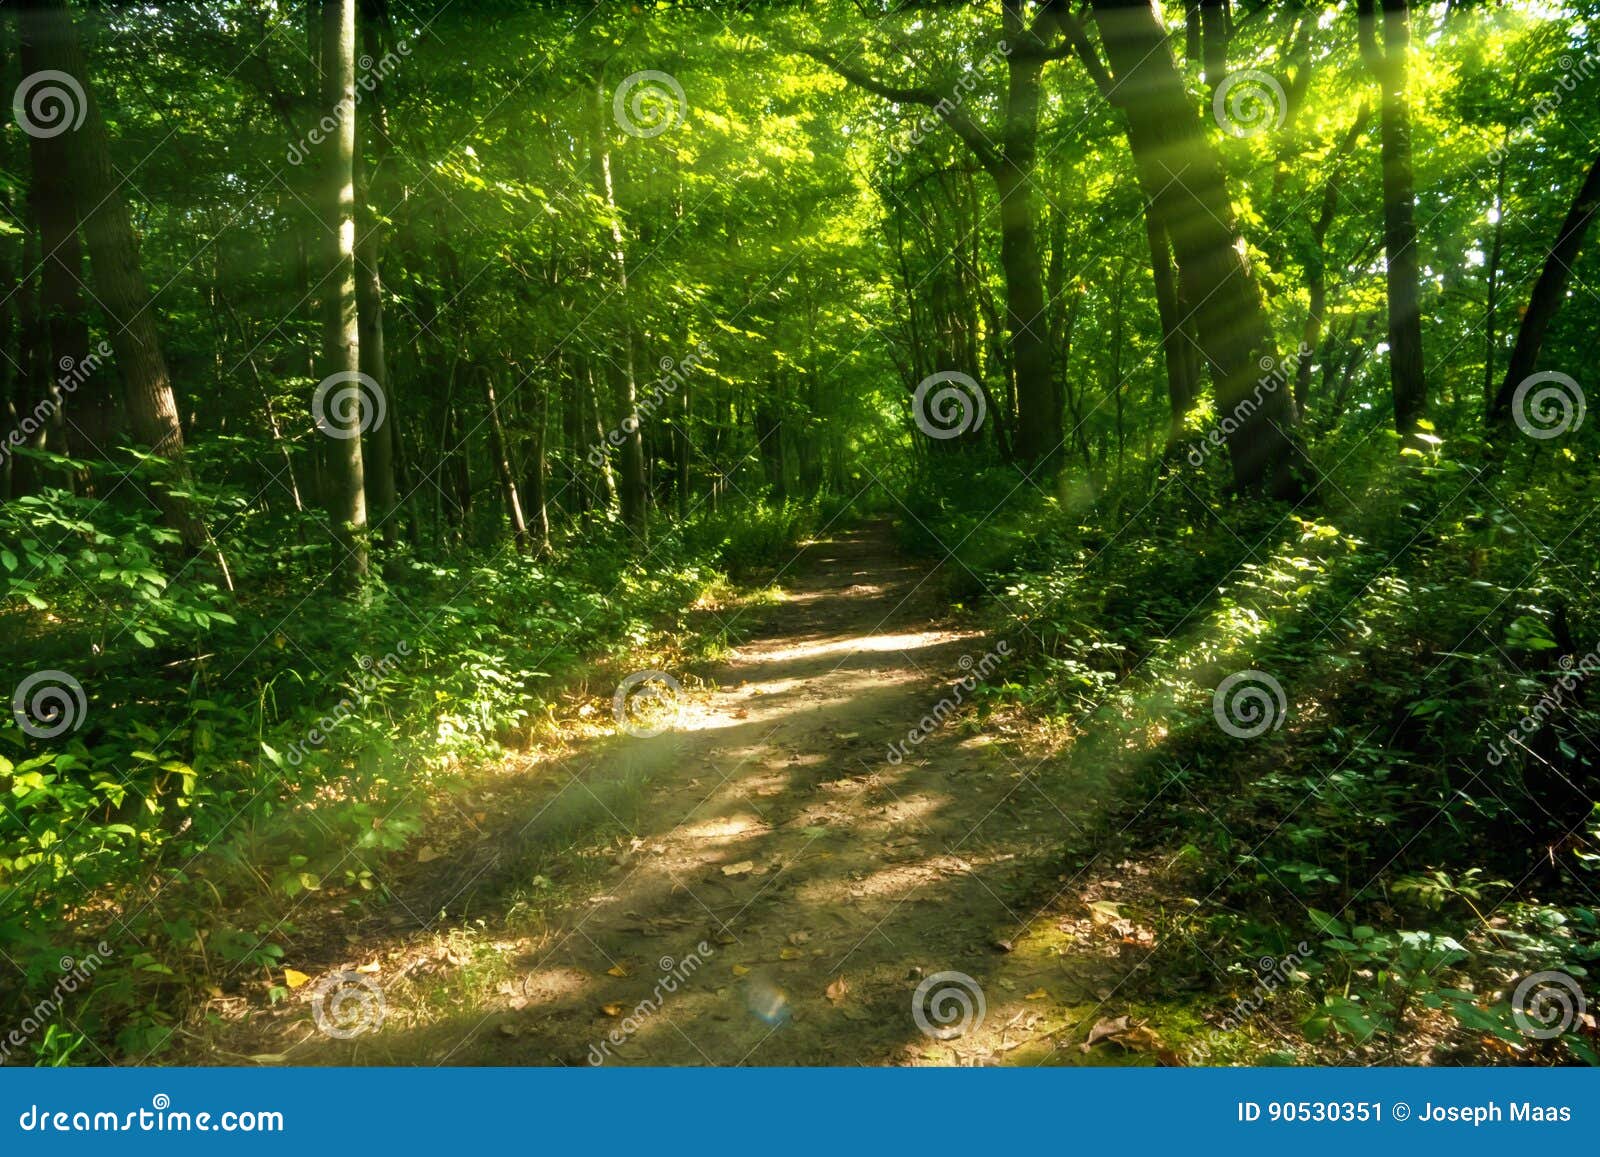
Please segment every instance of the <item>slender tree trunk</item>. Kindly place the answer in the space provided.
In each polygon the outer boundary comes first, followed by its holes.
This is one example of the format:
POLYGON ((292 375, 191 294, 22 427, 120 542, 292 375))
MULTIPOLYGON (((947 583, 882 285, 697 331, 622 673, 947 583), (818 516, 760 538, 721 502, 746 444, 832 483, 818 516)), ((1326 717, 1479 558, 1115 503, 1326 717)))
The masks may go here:
POLYGON ((645 476, 643 442, 638 411, 633 329, 629 301, 626 253, 621 217, 615 197, 611 153, 604 115, 604 77, 597 77, 591 107, 591 169, 595 187, 607 207, 609 253, 614 269, 620 301, 621 332, 618 353, 622 362, 613 369, 615 404, 621 415, 621 511, 623 520, 642 540, 647 534, 647 484, 645 476))
POLYGON ((1492 240, 1486 271, 1486 293, 1484 321, 1485 341, 1483 395, 1486 413, 1493 406, 1495 394, 1494 382, 1498 338, 1497 327, 1500 281, 1499 274, 1503 253, 1504 217, 1504 199, 1507 171, 1507 146, 1511 132, 1508 126, 1502 136, 1497 167, 1492 240))
MULTIPOLYGON (((361 179, 358 183, 361 213, 356 245, 359 358, 361 370, 370 378, 386 404, 375 409, 371 428, 366 431, 362 465, 368 517, 379 527, 384 543, 392 545, 396 538, 395 511, 396 498, 392 384, 388 372, 384 336, 383 293, 381 267, 384 245, 381 222, 372 205, 373 191, 388 154, 388 138, 381 78, 374 74, 360 122, 366 125, 374 156, 372 172, 368 173, 358 144, 355 160, 361 179)), ((365 0, 362 12, 362 41, 366 55, 375 61, 382 57, 381 26, 382 0, 365 0)))
POLYGON ((368 571, 366 538, 367 519, 361 438, 363 414, 355 249, 355 174, 356 110, 355 106, 356 0, 324 0, 322 108, 338 125, 328 136, 323 153, 323 209, 329 237, 324 295, 322 412, 317 415, 332 444, 327 448, 329 462, 328 513, 340 554, 338 567, 347 580, 359 581, 368 571))
POLYGON ((1534 371, 1550 324, 1564 299, 1581 244, 1600 204, 1600 156, 1597 156, 1572 202, 1530 298, 1501 387, 1489 416, 1492 421, 1504 422, 1509 416, 1517 386, 1534 371))
MULTIPOLYGON (((1347 158, 1366 127, 1369 111, 1364 104, 1332 159, 1333 170, 1326 180, 1319 214, 1312 226, 1312 250, 1307 260, 1308 308, 1302 332, 1301 347, 1302 351, 1315 351, 1320 345, 1326 306, 1326 237, 1336 214, 1347 158)), ((1294 396, 1297 411, 1303 418, 1308 404, 1312 357, 1304 353, 1297 361, 1294 396)))
POLYGON ((1162 337, 1170 410, 1164 457, 1174 456, 1185 437, 1185 423, 1196 399, 1196 384, 1188 377, 1189 361, 1186 351, 1188 343, 1183 328, 1183 315, 1180 311, 1176 282, 1165 229, 1157 216, 1154 204, 1146 199, 1144 215, 1162 337))
POLYGON ((1359 0, 1359 22, 1363 57, 1380 84, 1381 157, 1389 331, 1389 350, 1395 426, 1406 444, 1413 444, 1419 421, 1427 415, 1427 396, 1420 317, 1420 275, 1415 226, 1411 132, 1407 90, 1409 24, 1407 0, 1382 0, 1383 47, 1379 49, 1373 0, 1359 0))
POLYGON ((530 545, 529 536, 514 473, 509 458, 492 372, 485 368, 481 371, 487 403, 491 454, 504 499, 516 549, 520 553, 527 553, 530 545))

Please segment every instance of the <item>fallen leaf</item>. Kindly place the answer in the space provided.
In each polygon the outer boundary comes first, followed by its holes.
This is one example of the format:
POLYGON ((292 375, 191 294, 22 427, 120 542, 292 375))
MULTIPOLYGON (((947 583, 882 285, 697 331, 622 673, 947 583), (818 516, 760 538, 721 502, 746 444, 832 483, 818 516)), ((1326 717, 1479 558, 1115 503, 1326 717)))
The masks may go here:
POLYGON ((310 981, 311 977, 307 974, 291 968, 285 968, 284 973, 286 986, 291 989, 295 989, 304 985, 310 981))
POLYGON ((786 946, 780 950, 779 959, 787 961, 803 958, 804 954, 800 949, 792 947, 786 946))
POLYGON ((849 991, 848 981, 842 974, 827 986, 825 993, 826 999, 835 1004, 840 1003, 849 991))
POLYGON ((602 1013, 609 1017, 617 1017, 621 1015, 623 1008, 622 1004, 618 1003, 609 1003, 601 1006, 602 1013))
POLYGON ((1049 993, 1042 987, 1032 992, 1025 995, 1024 999, 1029 1001, 1047 999, 1049 998, 1049 993))
POLYGON ((1125 1032, 1114 1037, 1113 1042, 1133 1050, 1143 1052, 1153 1052, 1164 1048, 1164 1044, 1154 1030, 1144 1025, 1138 1025, 1125 1032))
POLYGON ((1089 902, 1091 917, 1096 924, 1107 923, 1119 919, 1121 915, 1119 905, 1113 902, 1101 900, 1089 902))
POLYGON ((473 812, 475 822, 482 823, 486 821, 487 813, 482 811, 473 812))
POLYGON ((735 964, 731 966, 731 970, 734 976, 741 977, 749 973, 750 969, 746 966, 735 964))
POLYGON ((993 947, 1002 952, 1009 953, 1013 951, 1014 947, 1013 942, 1008 939, 998 939, 993 942, 993 947))
POLYGON ((797 946, 803 945, 809 941, 811 935, 807 932, 801 931, 790 933, 787 938, 790 944, 797 946))
POLYGON ((752 860, 745 860, 731 865, 727 865, 722 868, 723 875, 729 877, 735 877, 748 874, 754 870, 755 865, 752 860))
POLYGON ((439 854, 429 845, 424 845, 418 852, 416 859, 416 863, 427 863, 439 858, 439 854))
POLYGON ((380 973, 381 967, 376 961, 356 967, 355 971, 359 973, 370 974, 380 973))
POLYGON ((1107 1039, 1128 1031, 1130 1024, 1129 1017, 1125 1015, 1114 1018, 1101 1018, 1091 1029, 1087 1039, 1080 1047, 1081 1051, 1087 1053, 1095 1043, 1103 1039, 1107 1039))
POLYGON ((628 969, 622 964, 617 964, 606 970, 607 974, 619 978, 628 976, 628 969))

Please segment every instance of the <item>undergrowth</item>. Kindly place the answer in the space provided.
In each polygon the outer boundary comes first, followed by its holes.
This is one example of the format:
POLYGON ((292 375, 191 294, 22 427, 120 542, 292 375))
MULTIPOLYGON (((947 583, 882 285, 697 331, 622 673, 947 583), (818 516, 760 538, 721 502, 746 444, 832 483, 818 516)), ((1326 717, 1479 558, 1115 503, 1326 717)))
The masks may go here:
POLYGON ((1021 659, 1002 690, 1073 736, 1052 773, 1059 789, 1078 773, 1112 774, 1120 803, 1083 845, 1120 831, 1169 872, 1178 901, 1151 964, 1154 974, 1211 986, 1230 1036, 1248 1038, 1228 1014, 1242 961, 1295 959, 1256 1015, 1293 1021, 1303 1059, 1600 1062, 1592 1017, 1574 1016, 1558 1038, 1543 1028, 1590 987, 1600 953, 1600 818, 1593 806, 1600 749, 1600 695, 1586 685, 1598 666, 1600 528, 1585 518, 1600 482, 1593 455, 1524 446, 1502 459, 1471 438, 1408 456, 1397 480, 1390 447, 1324 446, 1325 481, 1298 505, 1238 501, 1175 472, 1147 493, 1044 494, 1009 471, 926 478, 908 493, 907 537, 923 551, 954 555, 952 598, 980 600, 1021 659), (1236 673, 1246 697, 1216 691, 1236 673))

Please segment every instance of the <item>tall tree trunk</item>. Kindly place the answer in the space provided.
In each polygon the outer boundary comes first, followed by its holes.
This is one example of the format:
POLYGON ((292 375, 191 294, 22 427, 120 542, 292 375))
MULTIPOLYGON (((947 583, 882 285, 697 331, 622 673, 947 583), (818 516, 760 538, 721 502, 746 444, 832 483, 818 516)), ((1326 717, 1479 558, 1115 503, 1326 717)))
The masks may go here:
MULTIPOLYGON (((385 349, 381 266, 383 251, 382 221, 372 207, 373 191, 389 151, 381 76, 374 72, 361 123, 365 123, 373 154, 372 170, 368 173, 358 144, 355 162, 358 168, 361 217, 356 244, 359 363, 387 404, 393 402, 385 349)), ((392 544, 396 538, 395 513, 396 498, 394 436, 392 405, 386 404, 375 410, 371 427, 366 433, 362 464, 368 517, 379 528, 385 544, 392 544)), ((382 58, 381 24, 384 0, 363 0, 361 38, 366 55, 375 61, 382 58)))
POLYGON ((529 546, 529 536, 514 473, 511 465, 496 394, 492 372, 486 368, 481 371, 486 395, 491 454, 504 499, 517 553, 527 553, 529 546))
POLYGON ((1188 340, 1184 332, 1175 277, 1165 228, 1157 216, 1154 203, 1148 200, 1143 208, 1162 337, 1170 407, 1164 457, 1174 457, 1185 436, 1185 422, 1196 400, 1196 383, 1189 378, 1190 361, 1187 355, 1188 340))
POLYGON ((1194 303, 1197 338, 1211 369, 1219 416, 1234 420, 1227 438, 1235 488, 1290 497, 1301 491, 1294 469, 1304 464, 1293 436, 1295 417, 1290 392, 1283 387, 1260 287, 1246 259, 1220 158, 1191 106, 1151 0, 1095 0, 1093 8, 1127 119, 1130 144, 1144 187, 1159 189, 1155 207, 1167 228, 1184 294, 1194 303))
MULTIPOLYGON (((71 387, 49 387, 58 412, 51 425, 67 434, 63 444, 51 448, 83 458, 105 458, 111 441, 110 374, 82 369, 89 350, 89 328, 80 290, 83 283, 82 247, 79 240, 77 211, 73 201, 66 143, 61 136, 29 133, 28 140, 32 177, 30 198, 38 228, 42 265, 38 304, 48 338, 48 380, 71 382, 71 387)), ((23 36, 20 55, 23 72, 31 75, 43 69, 31 37, 23 36)))
POLYGON ((1568 282, 1584 237, 1600 205, 1600 156, 1597 156, 1572 202, 1530 298, 1501 387, 1489 416, 1492 421, 1503 422, 1509 415, 1517 387, 1534 370, 1550 324, 1566 295, 1568 282))
POLYGON ((609 253, 614 269, 621 309, 620 361, 612 373, 616 408, 620 411, 621 509, 623 520, 642 540, 647 536, 647 484, 645 476, 643 442, 638 411, 633 328, 629 303, 626 251, 620 213, 616 200, 608 133, 604 116, 603 76, 598 76, 592 96, 591 119, 591 176, 607 209, 609 253))
POLYGON ((81 127, 62 133, 78 216, 90 258, 97 297, 111 327, 110 341, 124 382, 125 400, 132 436, 168 462, 167 477, 153 485, 155 501, 189 553, 200 553, 210 540, 202 520, 183 493, 189 484, 180 416, 152 313, 152 300, 141 273, 138 249, 120 182, 111 161, 107 134, 66 0, 30 0, 23 16, 40 66, 76 77, 85 95, 81 127))
POLYGON ((1499 272, 1503 254, 1504 220, 1504 201, 1507 172, 1507 146, 1510 136, 1509 125, 1502 136, 1497 167, 1492 239, 1486 270, 1486 292, 1484 318, 1485 342, 1483 385, 1482 391, 1486 413, 1493 407, 1495 396, 1494 380, 1498 337, 1497 328, 1500 282, 1499 272))
POLYGON ((1321 341, 1326 304, 1326 237, 1336 214, 1347 158, 1366 127, 1370 109, 1364 104, 1331 160, 1333 170, 1326 179, 1320 211, 1312 227, 1312 248, 1307 260, 1308 308, 1301 339, 1301 355, 1297 359, 1294 398, 1297 410, 1303 419, 1308 402, 1313 357, 1309 353, 1316 351, 1321 341))
POLYGON ((1407 91, 1409 23, 1407 0, 1382 0, 1383 47, 1378 46, 1374 0, 1358 0, 1361 53, 1380 85, 1381 155, 1390 361, 1395 427, 1407 445, 1413 443, 1419 420, 1426 416, 1427 395, 1421 333, 1420 276, 1415 227, 1411 130, 1407 91))
POLYGON ((1228 49, 1228 17, 1225 0, 1201 0, 1200 9, 1204 79, 1213 98, 1226 77, 1228 49))
POLYGON ((1032 183, 1036 159, 1043 57, 1029 50, 1023 7, 1015 0, 1006 0, 1003 13, 1009 43, 1016 46, 1009 57, 1000 156, 992 170, 998 195, 1001 232, 1001 257, 1006 289, 1006 314, 1017 393, 1016 455, 1026 463, 1045 463, 1059 455, 1062 445, 1062 406, 1051 375, 1041 256, 1032 183))
POLYGON ((1057 456, 1062 444, 1062 402, 1051 375, 1043 281, 1031 181, 1036 156, 1041 74, 1055 30, 1056 10, 1034 12, 1020 0, 1003 0, 1002 11, 1008 73, 998 145, 965 108, 933 88, 908 88, 884 83, 818 48, 807 52, 856 86, 889 100, 933 108, 970 151, 995 184, 998 199, 1012 387, 1015 391, 1016 438, 1013 449, 1018 458, 1034 464, 1057 456))
POLYGON ((327 266, 329 273, 323 283, 323 377, 318 418, 330 440, 327 510, 341 555, 337 563, 345 579, 359 581, 368 571, 366 536, 367 521, 361 440, 363 411, 355 249, 355 176, 356 110, 355 106, 356 0, 323 0, 323 48, 322 109, 337 123, 323 147, 323 209, 328 233, 327 266))

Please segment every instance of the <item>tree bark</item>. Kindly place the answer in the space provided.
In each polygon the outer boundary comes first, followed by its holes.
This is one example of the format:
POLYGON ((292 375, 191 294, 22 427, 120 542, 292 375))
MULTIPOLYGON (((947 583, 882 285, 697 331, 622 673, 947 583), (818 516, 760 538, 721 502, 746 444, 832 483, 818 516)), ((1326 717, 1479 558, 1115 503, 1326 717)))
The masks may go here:
POLYGON ((1600 205, 1600 156, 1596 156, 1561 226, 1532 294, 1521 324, 1505 376, 1489 416, 1492 422, 1503 422, 1509 417, 1516 388, 1534 370, 1550 324, 1566 295, 1567 287, 1582 241, 1600 205))
POLYGON ((1362 56, 1380 84, 1381 155, 1389 335, 1389 349, 1395 428, 1406 444, 1413 444, 1419 421, 1427 415, 1427 395, 1420 317, 1420 276, 1415 227, 1411 130, 1407 91, 1409 23, 1407 0, 1382 0, 1383 47, 1378 47, 1374 0, 1359 0, 1358 9, 1362 56))
POLYGON ((61 133, 80 223, 89 254, 98 299, 110 323, 110 342, 124 382, 124 397, 132 436, 168 463, 167 476, 153 485, 153 496, 169 526, 176 530, 186 551, 199 554, 210 542, 204 523, 183 493, 188 480, 180 415, 152 312, 152 300, 142 277, 136 239, 111 157, 106 130, 65 0, 31 0, 24 13, 40 66, 66 73, 79 81, 85 97, 81 127, 61 133))
POLYGON ((1166 226, 1184 293, 1194 304, 1197 337, 1213 378, 1219 418, 1232 420, 1225 430, 1235 489, 1292 498, 1302 491, 1295 469, 1305 464, 1293 437, 1295 418, 1291 396, 1283 385, 1259 285, 1247 261, 1219 155, 1204 134, 1150 0, 1094 0, 1093 9, 1127 120, 1130 145, 1145 189, 1157 189, 1156 208, 1166 226))
MULTIPOLYGON (((393 400, 385 350, 382 270, 384 243, 382 223, 372 206, 373 190, 389 150, 381 77, 374 71, 361 124, 365 123, 373 154, 373 165, 369 173, 358 145, 355 160, 358 169, 361 218, 356 244, 359 358, 361 370, 370 377, 387 404, 375 412, 371 428, 366 431, 362 465, 368 517, 380 529, 384 543, 393 545, 396 535, 396 499, 393 400)), ((383 0, 363 0, 361 37, 366 55, 375 61, 382 58, 381 25, 383 0)))
POLYGON ((340 556, 337 565, 346 579, 359 582, 368 571, 366 536, 367 520, 361 439, 363 414, 355 249, 355 167, 356 121, 355 90, 356 0, 324 0, 322 34, 322 108, 337 124, 323 145, 323 215, 329 236, 326 258, 329 273, 323 284, 323 409, 318 418, 330 440, 327 509, 340 556))
POLYGON ((623 522, 643 540, 647 537, 647 486, 645 476, 643 442, 638 411, 633 327, 631 318, 626 253, 622 222, 615 195, 611 153, 604 116, 603 75, 596 78, 591 110, 591 170, 596 189, 607 207, 609 255, 614 268, 620 302, 621 329, 619 354, 621 361, 613 364, 612 380, 616 409, 620 411, 621 463, 620 496, 623 522))
MULTIPOLYGON (((1370 112, 1364 104, 1331 160, 1333 169, 1326 180, 1319 214, 1312 226, 1312 248, 1307 260, 1308 308, 1301 339, 1301 351, 1316 351, 1321 341, 1326 304, 1326 237, 1336 214, 1347 158, 1365 129, 1370 112)), ((1312 362, 1312 356, 1304 354, 1297 361, 1294 397, 1297 411, 1303 418, 1308 404, 1312 362)))
POLYGON ((487 403, 491 453, 504 500, 516 550, 520 553, 527 553, 530 545, 529 536, 514 473, 511 466, 494 384, 492 372, 484 368, 482 375, 487 403))

